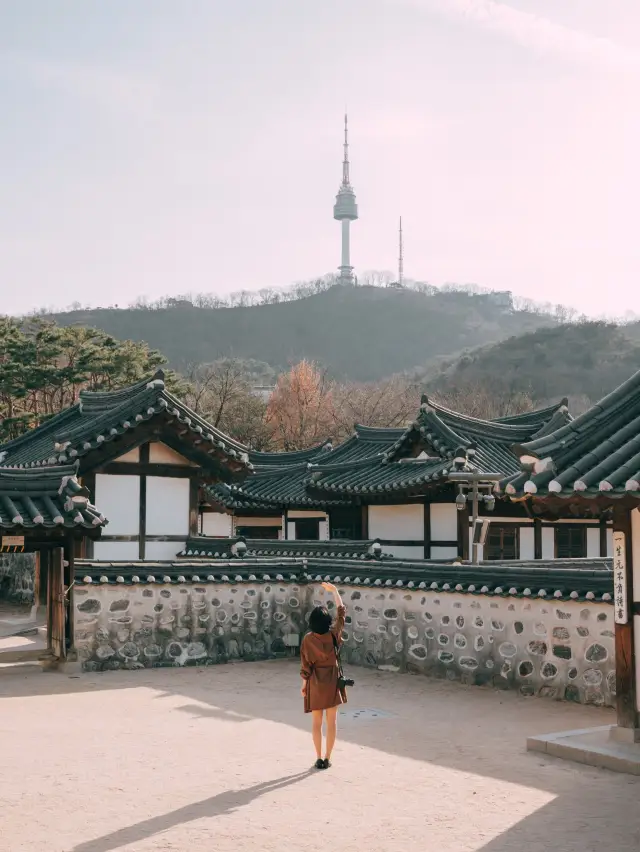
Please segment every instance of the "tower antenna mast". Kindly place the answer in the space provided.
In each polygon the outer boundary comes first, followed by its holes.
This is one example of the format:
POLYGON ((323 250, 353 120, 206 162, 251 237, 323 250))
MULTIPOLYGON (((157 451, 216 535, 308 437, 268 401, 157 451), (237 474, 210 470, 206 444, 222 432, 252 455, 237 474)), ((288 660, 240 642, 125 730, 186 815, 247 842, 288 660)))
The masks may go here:
POLYGON ((345 112, 344 121, 344 132, 342 182, 339 189, 334 206, 334 218, 341 222, 341 263, 339 267, 340 274, 338 280, 342 284, 351 284, 355 283, 350 257, 350 223, 358 218, 358 211, 355 194, 350 182, 350 171, 348 133, 348 117, 345 112))

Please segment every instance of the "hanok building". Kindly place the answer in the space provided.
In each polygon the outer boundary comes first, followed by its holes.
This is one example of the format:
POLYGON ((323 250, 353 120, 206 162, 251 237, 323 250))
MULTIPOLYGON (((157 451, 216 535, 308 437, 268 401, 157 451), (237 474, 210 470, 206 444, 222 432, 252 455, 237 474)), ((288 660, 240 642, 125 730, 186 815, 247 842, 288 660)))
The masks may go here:
POLYGON ((532 440, 541 440, 556 428, 572 422, 565 402, 536 411, 490 421, 460 415, 424 398, 417 419, 406 428, 386 429, 356 426, 354 434, 335 449, 329 444, 297 453, 249 453, 255 472, 240 483, 217 483, 207 488, 208 504, 201 531, 206 535, 243 535, 250 538, 321 539, 378 539, 385 551, 400 559, 468 560, 473 548, 473 484, 481 491, 475 502, 479 528, 484 522, 483 543, 476 548, 480 559, 499 560, 602 557, 611 553, 611 530, 606 518, 563 519, 551 522, 532 513, 527 504, 501 501, 494 510, 494 482, 520 470, 518 460, 511 447, 532 440))
MULTIPOLYGON (((74 551, 85 542, 97 540, 107 520, 91 502, 89 491, 77 480, 77 465, 56 465, 30 469, 0 468, 0 549, 4 552, 35 553, 35 607, 41 604, 45 613, 49 649, 56 658, 63 658, 72 635, 73 625, 65 611, 68 604, 67 591, 73 585, 74 569, 74 551)), ((7 663, 7 654, 1 654, 0 658, 7 663)), ((18 654, 21 661, 26 659, 25 654, 18 654)))
MULTIPOLYGON (((514 448, 520 460, 520 471, 501 484, 500 492, 528 509, 535 516, 551 522, 569 519, 573 526, 597 518, 603 523, 612 523, 613 551, 617 716, 618 728, 612 732, 618 745, 607 745, 603 736, 594 734, 584 740, 584 732, 534 740, 530 746, 587 762, 596 762, 629 771, 620 761, 620 740, 630 743, 640 743, 640 371, 574 421, 514 448)), ((640 775, 640 749, 634 745, 635 763, 635 773, 640 775)))
POLYGON ((162 371, 153 377, 122 390, 110 392, 82 392, 76 404, 2 447, 0 464, 32 470, 36 475, 49 465, 77 463, 81 480, 109 520, 108 533, 95 543, 88 539, 78 543, 78 555, 111 560, 173 558, 189 537, 198 533, 199 493, 201 485, 245 476, 252 470, 245 448, 201 418, 166 390, 162 371))

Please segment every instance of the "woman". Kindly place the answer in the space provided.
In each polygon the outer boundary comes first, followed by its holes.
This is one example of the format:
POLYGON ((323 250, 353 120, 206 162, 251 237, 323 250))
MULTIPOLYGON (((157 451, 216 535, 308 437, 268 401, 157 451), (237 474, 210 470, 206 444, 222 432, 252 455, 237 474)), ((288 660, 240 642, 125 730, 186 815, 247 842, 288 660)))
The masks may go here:
POLYGON ((312 713, 312 734, 317 757, 315 765, 317 769, 329 769, 331 754, 335 743, 337 731, 337 709, 340 704, 346 703, 346 693, 338 688, 338 667, 334 639, 337 644, 341 644, 346 612, 343 602, 335 586, 326 582, 321 584, 325 590, 333 594, 337 609, 337 618, 332 630, 332 617, 325 607, 315 607, 310 614, 309 621, 310 632, 303 638, 300 651, 301 661, 302 692, 305 713, 312 713), (326 743, 325 758, 322 757, 322 721, 326 712, 326 743))

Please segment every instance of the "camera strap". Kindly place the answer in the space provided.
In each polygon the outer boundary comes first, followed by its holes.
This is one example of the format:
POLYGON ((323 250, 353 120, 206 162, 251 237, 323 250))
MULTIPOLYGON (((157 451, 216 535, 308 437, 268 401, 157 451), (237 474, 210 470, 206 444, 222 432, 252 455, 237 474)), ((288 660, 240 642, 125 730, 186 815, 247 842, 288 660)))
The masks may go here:
POLYGON ((336 658, 337 662, 338 672, 338 677, 344 679, 344 674, 340 654, 339 646, 335 636, 332 632, 332 639, 336 658))

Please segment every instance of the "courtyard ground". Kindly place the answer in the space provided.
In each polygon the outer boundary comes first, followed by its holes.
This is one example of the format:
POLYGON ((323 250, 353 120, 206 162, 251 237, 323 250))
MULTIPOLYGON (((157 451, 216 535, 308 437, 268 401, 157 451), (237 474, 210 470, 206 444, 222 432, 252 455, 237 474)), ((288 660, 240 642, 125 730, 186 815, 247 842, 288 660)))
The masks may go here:
POLYGON ((141 852, 173 850, 181 852, 287 852, 436 850, 440 852, 603 852, 636 852, 640 847, 640 779, 525 752, 526 735, 612 723, 613 712, 407 675, 353 669, 357 682, 342 716, 333 768, 322 772, 309 769, 314 757, 302 702, 295 660, 194 669, 163 669, 75 676, 41 672, 35 667, 0 669, 0 849, 4 852, 141 852))

